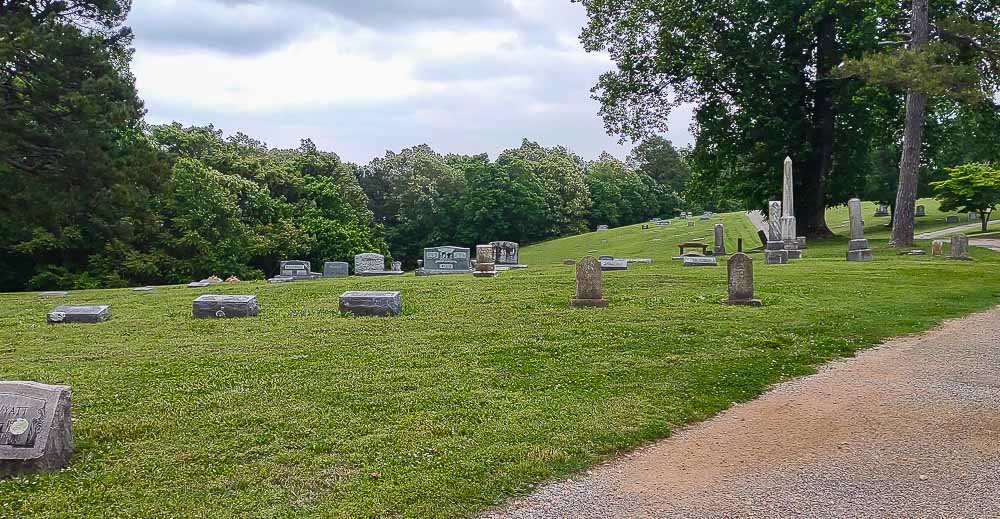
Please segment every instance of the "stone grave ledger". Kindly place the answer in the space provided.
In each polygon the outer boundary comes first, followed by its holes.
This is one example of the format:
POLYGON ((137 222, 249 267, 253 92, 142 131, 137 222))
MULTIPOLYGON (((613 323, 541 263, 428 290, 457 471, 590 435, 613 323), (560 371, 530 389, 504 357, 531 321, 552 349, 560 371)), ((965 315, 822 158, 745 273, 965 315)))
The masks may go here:
POLYGON ((74 452, 71 413, 71 391, 69 387, 40 384, 34 382, 0 381, 0 477, 32 474, 56 471, 68 466, 74 452))
POLYGON ((476 249, 477 257, 475 270, 472 276, 481 278, 496 277, 498 274, 495 259, 495 249, 493 245, 479 245, 476 249))
POLYGON ((193 317, 197 319, 210 318, 229 318, 252 317, 259 314, 259 306, 256 296, 252 295, 203 295, 193 300, 193 317))
POLYGON ((398 316, 402 311, 401 293, 397 291, 348 291, 340 295, 339 302, 339 312, 344 313, 350 313, 357 316, 398 316))
POLYGON ((490 243, 494 250, 494 257, 496 265, 506 266, 513 268, 523 268, 527 265, 521 265, 519 261, 519 243, 508 241, 495 241, 490 243))
POLYGON ((716 257, 684 257, 682 260, 682 266, 687 267, 716 266, 718 264, 716 257))
POLYGON ((570 306, 575 308, 588 307, 602 308, 608 306, 608 302, 603 299, 602 276, 602 266, 600 261, 591 256, 587 256, 577 263, 576 268, 576 280, 575 297, 570 300, 570 306))
POLYGON ((471 265, 470 249, 466 248, 450 246, 424 248, 423 267, 415 273, 422 276, 429 275, 464 274, 472 273, 471 265))
POLYGON ((345 262, 325 262, 324 267, 323 276, 327 278, 340 278, 349 276, 349 264, 345 262))
POLYGON ((750 257, 743 253, 739 253, 730 257, 727 264, 728 276, 728 298, 722 302, 731 305, 754 306, 762 306, 761 300, 754 299, 753 274, 753 263, 750 257))
POLYGON ((96 324, 109 320, 111 317, 109 305, 91 305, 83 306, 63 305, 55 308, 47 314, 47 322, 50 324, 71 324, 75 323, 86 324, 96 324))

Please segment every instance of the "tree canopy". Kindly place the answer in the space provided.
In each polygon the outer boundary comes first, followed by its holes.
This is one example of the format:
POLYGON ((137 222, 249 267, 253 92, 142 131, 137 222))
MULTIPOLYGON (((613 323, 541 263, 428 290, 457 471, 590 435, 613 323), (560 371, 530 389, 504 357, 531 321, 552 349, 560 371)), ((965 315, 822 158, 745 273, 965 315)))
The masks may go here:
POLYGON ((970 163, 949 169, 949 179, 932 183, 937 197, 941 202, 941 210, 946 211, 954 210, 979 213, 983 232, 986 232, 990 216, 1000 202, 1000 168, 992 164, 984 163, 970 163))

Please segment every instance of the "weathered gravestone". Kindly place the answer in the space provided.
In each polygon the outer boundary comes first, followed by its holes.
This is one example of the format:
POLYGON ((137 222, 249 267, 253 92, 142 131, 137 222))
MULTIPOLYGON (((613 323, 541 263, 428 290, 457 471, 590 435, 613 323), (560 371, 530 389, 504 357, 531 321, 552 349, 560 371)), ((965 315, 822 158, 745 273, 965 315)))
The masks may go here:
POLYGON ((874 216, 877 217, 888 217, 889 215, 888 208, 883 204, 879 204, 876 209, 874 216))
POLYGON ((202 295, 194 300, 192 306, 193 310, 192 314, 195 319, 212 318, 235 318, 256 316, 259 312, 259 306, 256 296, 252 295, 202 295))
POLYGON ((528 267, 519 263, 519 243, 508 241, 495 241, 490 243, 494 250, 494 258, 497 265, 515 269, 528 267))
POLYGON ((790 157, 786 157, 783 166, 783 180, 781 210, 782 214, 780 220, 780 237, 783 242, 789 260, 799 259, 801 255, 796 237, 797 227, 797 222, 794 212, 794 195, 793 162, 790 157))
POLYGON ((75 323, 88 324, 94 324, 103 322, 109 320, 111 317, 109 305, 87 305, 83 306, 63 305, 55 308, 47 314, 47 322, 50 324, 71 324, 75 323))
POLYGON ((781 238, 781 219, 782 203, 779 201, 769 201, 768 226, 768 232, 767 241, 764 254, 766 265, 777 264, 787 264, 789 259, 788 251, 785 248, 785 243, 781 238))
POLYGON ((476 263, 476 267, 473 276, 480 278, 490 278, 495 277, 499 274, 496 269, 495 255, 495 249, 493 245, 478 245, 476 249, 477 256, 476 263))
POLYGON ((602 276, 601 262, 591 256, 587 256, 580 261, 576 266, 576 286, 575 297, 570 300, 570 306, 575 308, 586 307, 598 307, 602 308, 608 306, 608 302, 603 299, 602 276))
POLYGON ((847 255, 847 261, 856 262, 864 262, 873 260, 872 252, 869 246, 868 240, 864 239, 863 226, 863 222, 861 210, 861 201, 857 198, 849 199, 850 236, 849 249, 847 255))
POLYGON ((349 264, 346 262, 325 262, 324 264, 323 277, 328 278, 341 278, 349 276, 349 264))
POLYGON ((339 312, 348 313, 359 316, 396 316, 402 312, 401 294, 397 291, 348 291, 340 295, 339 302, 339 312))
POLYGON ((385 270, 385 256, 375 253, 363 253, 355 256, 355 275, 367 277, 380 276, 392 276, 403 275, 402 271, 385 270))
POLYGON ((467 274, 472 272, 470 261, 470 250, 467 248, 448 246, 424 248, 423 268, 417 270, 416 275, 420 276, 433 275, 460 274, 467 274))
POLYGON ((713 257, 701 257, 693 256, 691 257, 684 257, 682 260, 682 265, 685 267, 696 267, 713 266, 717 266, 717 258, 713 257))
POLYGON ((754 299, 753 274, 753 264, 752 260, 748 255, 741 253, 737 253, 729 258, 727 267, 728 273, 728 298, 722 302, 726 304, 733 305, 753 306, 757 307, 762 306, 761 300, 754 299))
POLYGON ((950 254, 950 259, 963 260, 972 260, 968 253, 969 241, 966 235, 959 234, 951 237, 950 254))
POLYGON ((939 257, 943 256, 944 252, 944 240, 933 240, 931 250, 933 257, 939 257))
POLYGON ((979 214, 974 212, 970 212, 968 215, 968 221, 971 222, 975 222, 979 220, 979 214))
POLYGON ((402 262, 398 261, 393 261, 391 264, 391 271, 394 272, 402 272, 402 262))
POLYGON ((724 226, 721 224, 716 224, 714 227, 714 248, 713 253, 717 256, 722 255, 726 255, 726 250, 724 242, 724 226))
POLYGON ((687 223, 688 228, 689 227, 693 227, 695 226, 695 222, 693 220, 689 220, 687 223))
POLYGON ((0 381, 0 477, 24 475, 56 471, 68 466, 74 452, 71 413, 71 389, 66 386, 47 385, 33 382, 0 381))

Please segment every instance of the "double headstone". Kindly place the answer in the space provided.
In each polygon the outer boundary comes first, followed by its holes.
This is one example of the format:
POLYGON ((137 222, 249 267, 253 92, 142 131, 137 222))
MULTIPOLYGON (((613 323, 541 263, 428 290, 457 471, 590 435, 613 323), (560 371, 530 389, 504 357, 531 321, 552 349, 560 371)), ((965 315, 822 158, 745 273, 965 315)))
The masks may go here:
POLYGON ((782 202, 778 201, 770 201, 768 207, 768 233, 764 256, 766 265, 781 264, 787 264, 789 259, 787 250, 785 250, 785 243, 781 238, 781 226, 782 202))
POLYGON ((375 253, 363 253, 355 256, 355 275, 367 277, 376 276, 386 276, 403 275, 402 271, 385 270, 385 256, 375 253))
POLYGON ((349 313, 360 316, 392 316, 399 315, 402 311, 401 293, 397 291, 348 291, 340 295, 339 302, 339 312, 344 313, 349 313))
POLYGON ((318 278, 320 276, 311 272, 311 262, 302 260, 290 260, 286 261, 281 261, 279 265, 279 276, 289 278, 296 280, 306 280, 318 278))
POLYGON ((74 452, 71 412, 71 391, 69 387, 17 381, 0 381, 0 477, 24 475, 56 471, 67 467, 74 452))
POLYGON ((508 241, 495 241, 490 243, 494 250, 494 258, 497 265, 506 268, 515 269, 528 267, 519 262, 519 243, 508 241))
POLYGON ((962 260, 969 260, 973 259, 969 255, 969 241, 967 235, 959 234, 951 237, 950 256, 951 259, 962 260))
POLYGON ((729 305, 762 306, 761 300, 754 299, 753 272, 753 264, 752 260, 748 255, 741 253, 737 253, 730 257, 728 261, 728 298, 722 302, 729 305))
POLYGON ((714 248, 713 252, 715 256, 726 255, 726 250, 724 240, 724 228, 723 224, 716 224, 714 227, 714 248))
POLYGON ((470 261, 470 250, 467 248, 448 246, 424 248, 423 266, 415 274, 419 276, 453 274, 467 274, 472 272, 470 261))
POLYGON ((47 322, 50 324, 95 324, 110 320, 111 317, 109 305, 85 305, 81 306, 67 305, 63 305, 55 308, 47 314, 47 322))
POLYGON ((252 317, 259 314, 259 306, 256 296, 252 295, 202 295, 194 300, 192 304, 192 314, 195 319, 216 318, 224 319, 231 318, 252 317))
POLYGON ((852 198, 848 204, 849 210, 850 236, 849 249, 847 253, 847 261, 860 262, 871 261, 873 257, 868 241, 864 237, 863 218, 861 210, 861 201, 857 198, 852 198))
POLYGON ((580 261, 576 266, 576 286, 575 297, 570 300, 570 306, 575 308, 586 307, 605 307, 609 304, 603 299, 602 276, 601 262, 591 256, 587 256, 580 261))
POLYGON ((490 278, 495 277, 499 274, 496 269, 495 250, 493 245, 478 245, 476 248, 477 257, 476 262, 476 267, 473 276, 480 278, 490 278))

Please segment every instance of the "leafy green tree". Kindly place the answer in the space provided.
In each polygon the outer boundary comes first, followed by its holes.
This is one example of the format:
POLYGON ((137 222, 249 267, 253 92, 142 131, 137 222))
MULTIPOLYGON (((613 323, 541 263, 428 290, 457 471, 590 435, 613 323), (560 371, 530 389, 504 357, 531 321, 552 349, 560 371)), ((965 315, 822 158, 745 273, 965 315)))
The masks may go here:
POLYGON ((691 171, 671 142, 661 136, 648 136, 634 148, 628 158, 628 166, 650 177, 673 193, 684 193, 691 178, 691 171))
POLYGON ((143 133, 143 108, 128 67, 131 33, 123 24, 130 3, 126 1, 68 1, 3 0, 0 9, 0 184, 0 289, 79 287, 121 283, 117 275, 103 268, 117 268, 112 261, 139 246, 134 241, 150 223, 149 199, 168 171, 143 133))
POLYGON ((638 223, 656 215, 661 208, 657 190, 657 183, 651 178, 628 167, 625 163, 605 152, 598 159, 587 164, 586 177, 592 200, 590 223, 592 227, 603 224, 617 226, 638 223))
POLYGON ((949 211, 956 210, 964 212, 974 212, 979 214, 982 226, 982 231, 986 232, 991 214, 1000 202, 1000 170, 995 165, 986 163, 972 163, 948 169, 949 179, 932 183, 943 211, 949 211))

